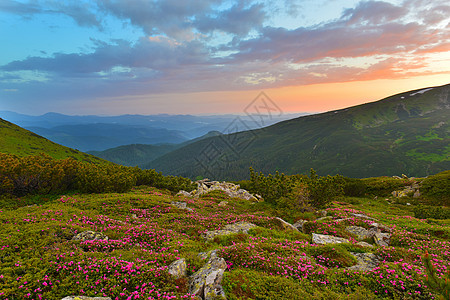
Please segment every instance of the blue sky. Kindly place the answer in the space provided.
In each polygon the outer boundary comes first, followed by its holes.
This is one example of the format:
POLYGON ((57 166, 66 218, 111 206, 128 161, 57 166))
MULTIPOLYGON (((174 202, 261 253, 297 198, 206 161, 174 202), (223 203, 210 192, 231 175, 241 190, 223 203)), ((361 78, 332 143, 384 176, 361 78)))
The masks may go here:
POLYGON ((72 114, 171 113, 222 113, 238 112, 263 89, 286 111, 322 111, 365 102, 406 89, 450 83, 450 5, 441 0, 374 1, 332 0, 298 1, 290 0, 268 1, 237 0, 233 1, 207 0, 177 1, 124 0, 69 1, 43 0, 0 0, 0 109, 36 114, 54 111, 72 114))

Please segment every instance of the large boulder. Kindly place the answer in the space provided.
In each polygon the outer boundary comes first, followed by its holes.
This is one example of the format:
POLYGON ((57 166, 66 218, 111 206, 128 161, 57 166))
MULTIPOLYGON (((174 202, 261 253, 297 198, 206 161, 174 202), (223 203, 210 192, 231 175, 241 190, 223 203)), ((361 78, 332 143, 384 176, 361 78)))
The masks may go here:
POLYGON ((176 278, 180 278, 186 276, 186 262, 184 258, 183 258, 181 259, 180 259, 171 263, 168 267, 168 273, 175 277, 176 278))
POLYGON ((201 269, 191 276, 189 283, 189 293, 199 297, 206 300, 219 299, 226 299, 225 294, 221 285, 223 274, 227 268, 227 264, 223 258, 217 257, 216 250, 211 252, 210 258, 207 263, 201 269))
POLYGON ((202 234, 202 237, 206 239, 207 240, 213 240, 215 236, 223 235, 242 232, 243 233, 248 233, 248 229, 249 230, 253 228, 257 226, 256 225, 251 223, 245 222, 236 222, 238 223, 228 224, 221 230, 208 231, 202 234))
POLYGON ((349 243, 349 240, 343 238, 327 235, 313 233, 312 236, 312 243, 317 244, 330 244, 345 243, 349 243))
POLYGON ((105 240, 105 241, 109 239, 105 234, 99 232, 89 231, 86 231, 82 232, 73 237, 72 240, 90 241, 91 240, 105 240))

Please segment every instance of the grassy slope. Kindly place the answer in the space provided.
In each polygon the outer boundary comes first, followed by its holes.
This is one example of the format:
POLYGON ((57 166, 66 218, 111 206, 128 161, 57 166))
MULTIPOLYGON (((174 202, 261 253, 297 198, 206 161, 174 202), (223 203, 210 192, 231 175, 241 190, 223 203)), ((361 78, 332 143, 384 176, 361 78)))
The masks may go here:
POLYGON ((105 163, 105 161, 92 155, 87 154, 52 142, 44 138, 7 121, 0 119, 0 152, 4 153, 13 154, 20 156, 35 155, 42 153, 45 153, 56 159, 61 159, 71 157, 81 161, 84 161, 98 163, 105 163))
MULTIPOLYGON (((349 237, 345 230, 348 225, 368 226, 372 222, 356 220, 350 213, 364 213, 393 228, 392 247, 366 248, 349 244, 328 246, 311 245, 311 234, 284 231, 273 217, 280 216, 291 222, 304 215, 290 210, 289 217, 263 203, 254 204, 217 195, 194 199, 170 195, 154 189, 142 187, 125 194, 98 194, 55 197, 51 199, 31 199, 39 205, 9 209, 0 203, 0 298, 23 299, 30 293, 30 299, 59 299, 69 295, 107 296, 122 299, 138 294, 140 298, 157 297, 164 293, 179 298, 188 292, 188 281, 184 278, 176 280, 167 273, 167 265, 180 258, 186 258, 188 265, 187 271, 190 276, 205 263, 196 254, 219 248, 218 255, 225 258, 229 267, 223 283, 228 299, 348 299, 348 294, 353 299, 431 299, 429 290, 424 287, 420 257, 427 251, 432 255, 439 270, 450 267, 450 232, 448 220, 420 220, 411 216, 414 205, 389 204, 383 199, 373 200, 369 198, 346 198, 333 204, 327 211, 335 219, 349 218, 344 223, 327 220, 315 224, 314 232, 349 237), (199 235, 202 231, 218 229, 229 223, 248 221, 260 226, 248 235, 231 235, 207 242, 199 235), (343 267, 354 264, 349 252, 373 252, 384 259, 379 268, 369 272, 347 271, 343 267), (107 242, 90 242, 84 243, 69 241, 75 234, 86 230, 101 231, 111 239, 107 242), (184 201, 193 211, 180 210, 171 205, 171 201, 184 201), (226 199, 230 203, 224 207, 217 204, 226 199)), ((310 212, 307 218, 315 218, 310 212)))
POLYGON ((164 173, 192 177, 202 175, 218 179, 239 179, 248 177, 248 166, 267 173, 272 173, 278 170, 287 174, 304 173, 313 167, 320 174, 341 174, 353 177, 371 177, 375 176, 407 174, 411 176, 424 176, 450 169, 450 126, 448 119, 450 108, 449 92, 450 84, 411 96, 415 91, 400 94, 375 102, 336 111, 285 121, 263 129, 239 133, 227 137, 228 142, 222 137, 209 139, 192 144, 165 155, 150 163, 147 167, 156 169, 164 173), (221 155, 210 160, 204 155, 213 149, 221 155))

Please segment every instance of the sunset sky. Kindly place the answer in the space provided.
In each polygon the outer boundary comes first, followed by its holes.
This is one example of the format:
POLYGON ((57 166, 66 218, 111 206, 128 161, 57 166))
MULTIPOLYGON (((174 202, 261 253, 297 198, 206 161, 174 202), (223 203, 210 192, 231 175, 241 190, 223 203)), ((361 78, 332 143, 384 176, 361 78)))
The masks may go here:
POLYGON ((51 112, 71 114, 205 114, 240 113, 262 90, 285 112, 314 112, 325 111, 377 100, 398 92, 450 83, 450 6, 447 0, 411 0, 367 1, 345 0, 289 0, 267 1, 241 0, 230 1, 212 0, 67 0, 0 0, 0 109, 36 115, 51 112))

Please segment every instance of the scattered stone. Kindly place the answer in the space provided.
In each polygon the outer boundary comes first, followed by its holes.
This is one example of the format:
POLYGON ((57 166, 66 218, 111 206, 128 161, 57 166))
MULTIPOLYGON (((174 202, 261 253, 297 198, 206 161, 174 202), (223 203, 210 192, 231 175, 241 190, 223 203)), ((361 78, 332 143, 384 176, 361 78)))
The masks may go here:
POLYGON ((78 296, 68 296, 61 299, 62 300, 111 300, 111 298, 109 297, 96 297, 78 296))
POLYGON ((222 280, 224 271, 227 269, 227 265, 224 259, 217 257, 216 250, 211 252, 211 256, 207 263, 201 269, 191 276, 189 284, 189 293, 199 297, 202 299, 209 300, 221 298, 226 299, 225 294, 221 285, 222 280))
POLYGON ((362 214, 350 213, 350 215, 354 216, 354 217, 366 219, 375 221, 377 220, 364 214, 362 214))
POLYGON ((82 232, 73 237, 72 240, 79 240, 83 241, 92 240, 107 240, 109 239, 105 234, 97 232, 91 231, 86 231, 82 232))
POLYGON ((236 185, 232 183, 225 182, 211 181, 210 183, 209 179, 205 179, 196 181, 197 185, 197 189, 189 193, 185 191, 181 191, 177 194, 189 197, 199 197, 199 196, 210 192, 216 190, 224 191, 228 196, 233 198, 237 198, 259 202, 262 198, 258 194, 258 198, 245 190, 240 188, 240 185, 236 185))
POLYGON ((228 201, 222 201, 217 205, 220 206, 226 206, 228 203, 228 201))
POLYGON ((326 210, 322 210, 317 213, 322 217, 326 217, 327 215, 327 211, 326 210))
POLYGON ((412 204, 408 202, 407 201, 406 205, 409 206, 412 204))
POLYGON ((326 216, 324 217, 323 217, 316 219, 316 221, 331 220, 332 220, 332 216, 326 216))
POLYGON ((352 270, 369 271, 377 267, 381 261, 379 257, 372 253, 359 253, 351 252, 351 254, 355 256, 357 260, 357 264, 346 269, 352 270))
POLYGON ((183 258, 181 259, 180 259, 171 263, 168 267, 168 273, 175 277, 176 278, 178 278, 186 276, 186 262, 184 258, 183 258))
POLYGON ((367 239, 372 237, 375 233, 374 231, 370 231, 362 227, 358 226, 349 226, 345 229, 349 232, 355 235, 356 235, 358 240, 362 240, 367 239))
POLYGON ((294 226, 291 224, 278 217, 274 218, 279 221, 280 225, 282 226, 284 230, 291 230, 298 231, 298 229, 294 226))
POLYGON ((203 235, 201 236, 207 240, 213 240, 215 236, 223 235, 242 232, 247 234, 249 229, 256 227, 256 225, 251 223, 243 222, 238 222, 236 223, 227 225, 221 230, 208 231, 202 234, 203 235))
POLYGON ((335 222, 339 223, 344 221, 351 220, 353 219, 351 218, 343 218, 335 220, 335 222))
POLYGON ((421 194, 419 190, 416 190, 413 195, 413 198, 420 198, 421 194))
POLYGON ((328 244, 345 243, 349 243, 349 240, 343 238, 327 235, 313 233, 312 236, 312 243, 317 244, 328 244))
POLYGON ((366 242, 361 241, 356 244, 363 247, 372 247, 374 246, 366 242))
POLYGON ((301 219, 299 220, 293 224, 293 228, 294 227, 299 231, 303 231, 303 228, 304 224, 308 223, 308 221, 306 220, 301 219))
POLYGON ((188 192, 183 190, 181 190, 175 195, 180 196, 182 196, 191 197, 191 193, 188 192))
POLYGON ((372 223, 370 226, 376 230, 378 231, 378 230, 382 231, 381 230, 390 232, 391 230, 391 228, 387 227, 387 226, 380 223, 372 223))
POLYGON ((182 202, 172 201, 171 204, 180 209, 189 211, 193 211, 193 209, 192 208, 188 208, 186 203, 184 202, 182 202))
POLYGON ((379 246, 388 246, 389 244, 391 235, 389 233, 385 233, 377 232, 376 234, 375 232, 374 239, 375 243, 379 246))

